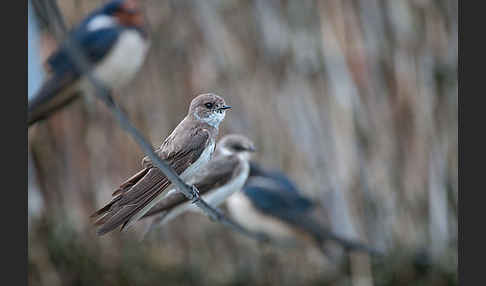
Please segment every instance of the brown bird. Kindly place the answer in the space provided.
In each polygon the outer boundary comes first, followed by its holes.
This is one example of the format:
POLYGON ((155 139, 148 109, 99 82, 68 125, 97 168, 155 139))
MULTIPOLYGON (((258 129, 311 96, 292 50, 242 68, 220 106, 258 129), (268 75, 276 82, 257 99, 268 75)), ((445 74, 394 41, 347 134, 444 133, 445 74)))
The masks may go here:
MULTIPOLYGON (((202 94, 193 99, 187 115, 164 141, 160 148, 155 152, 164 160, 180 175, 182 180, 186 181, 197 173, 210 159, 215 148, 215 140, 218 134, 218 128, 225 116, 226 110, 232 107, 226 105, 224 99, 214 94, 202 94)), ((121 225, 122 230, 134 223, 146 213, 163 198, 166 190, 170 190, 173 186, 166 176, 156 167, 152 163, 148 157, 144 157, 142 161, 143 169, 123 183, 114 193, 111 201, 92 215, 92 217, 102 216, 94 223, 102 226, 97 230, 98 235, 102 235, 113 230, 121 225)))
MULTIPOLYGON (((195 185, 203 199, 212 206, 216 207, 223 203, 228 197, 242 188, 248 176, 250 168, 249 161, 251 153, 255 151, 254 143, 245 136, 237 134, 230 134, 223 137, 217 144, 215 153, 213 157, 205 166, 201 171, 188 180, 189 185, 195 185)), ((163 225, 186 211, 199 211, 199 208, 195 206, 181 193, 173 189, 166 193, 163 199, 144 215, 142 218, 150 217, 154 219, 145 233, 147 233, 155 227, 159 225, 163 225)))

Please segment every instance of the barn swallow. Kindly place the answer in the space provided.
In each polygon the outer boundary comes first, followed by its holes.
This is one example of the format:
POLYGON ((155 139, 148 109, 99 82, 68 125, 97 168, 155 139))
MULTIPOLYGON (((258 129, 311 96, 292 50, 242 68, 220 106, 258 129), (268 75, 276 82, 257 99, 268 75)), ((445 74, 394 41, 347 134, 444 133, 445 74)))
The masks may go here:
MULTIPOLYGON (((189 178, 188 184, 196 186, 203 200, 215 208, 223 203, 230 195, 237 191, 241 190, 249 174, 249 162, 251 154, 256 150, 252 141, 243 135, 235 134, 230 134, 223 137, 217 144, 215 153, 213 157, 202 170, 190 179, 189 178)), ((173 189, 169 193, 142 218, 154 217, 146 233, 158 225, 163 225, 186 211, 200 211, 194 204, 181 193, 173 189)))
POLYGON ((312 217, 311 212, 315 206, 311 200, 303 196, 294 182, 281 172, 265 170, 255 162, 251 162, 249 176, 241 192, 237 192, 226 200, 230 215, 243 226, 251 230, 264 233, 273 239, 284 240, 299 238, 312 239, 324 253, 323 242, 330 240, 338 243, 348 250, 364 251, 374 255, 382 255, 379 251, 360 243, 338 236, 329 230, 312 217))
POLYGON ((42 85, 39 90, 28 103, 28 126, 47 117, 55 111, 65 106, 77 98, 79 94, 92 92, 93 88, 85 76, 75 63, 68 48, 68 43, 76 43, 80 51, 85 57, 94 76, 102 82, 109 90, 118 89, 128 83, 134 76, 141 66, 146 56, 149 44, 146 32, 144 28, 144 17, 136 0, 114 0, 89 14, 80 24, 69 32, 66 40, 61 43, 58 48, 47 60, 47 69, 50 75, 42 85))
MULTIPOLYGON (((220 96, 211 93, 199 95, 192 100, 187 115, 164 141, 161 146, 156 152, 160 158, 167 162, 181 178, 185 182, 199 171, 210 159, 215 148, 215 141, 218 134, 218 129, 225 116, 225 112, 230 108, 220 96)), ((127 180, 114 192, 112 200, 92 215, 92 217, 99 217, 94 225, 101 225, 97 232, 99 236, 113 230, 121 225, 122 230, 134 223, 145 214, 165 196, 167 191, 175 188, 162 171, 156 167, 148 157, 144 157, 142 161, 143 169, 127 180)))

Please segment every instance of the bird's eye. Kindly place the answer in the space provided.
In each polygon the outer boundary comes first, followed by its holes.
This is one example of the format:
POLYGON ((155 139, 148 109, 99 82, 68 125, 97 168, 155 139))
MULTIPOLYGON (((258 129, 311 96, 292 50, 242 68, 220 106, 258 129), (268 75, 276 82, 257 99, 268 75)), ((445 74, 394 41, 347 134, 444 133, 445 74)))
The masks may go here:
POLYGON ((235 144, 231 147, 236 151, 242 151, 246 149, 242 146, 237 144, 235 144))
POLYGON ((205 106, 209 109, 211 109, 213 107, 213 103, 206 103, 205 106))

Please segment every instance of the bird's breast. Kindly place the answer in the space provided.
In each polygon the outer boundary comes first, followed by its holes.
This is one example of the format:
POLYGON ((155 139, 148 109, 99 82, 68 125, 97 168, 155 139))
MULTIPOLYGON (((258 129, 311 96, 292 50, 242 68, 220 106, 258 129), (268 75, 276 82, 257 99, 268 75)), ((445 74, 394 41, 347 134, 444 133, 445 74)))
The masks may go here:
POLYGON ((265 233, 276 239, 291 239, 295 237, 295 233, 291 227, 285 223, 269 215, 266 215, 254 207, 249 199, 241 192, 237 192, 228 198, 227 203, 229 213, 236 221, 248 229, 259 232, 265 233))
POLYGON ((197 160, 188 167, 181 175, 181 179, 185 181, 187 180, 196 174, 200 169, 202 167, 210 160, 212 155, 214 151, 215 145, 214 141, 212 141, 203 151, 197 160))
POLYGON ((249 164, 246 162, 240 162, 241 170, 240 172, 225 184, 211 191, 207 194, 203 195, 204 200, 211 205, 218 206, 222 203, 229 197, 236 192, 241 190, 248 177, 249 171, 249 164))
POLYGON ((149 44, 137 30, 125 30, 120 35, 117 41, 101 62, 94 68, 94 75, 110 88, 118 88, 122 87, 129 82, 140 68, 146 56, 149 44))

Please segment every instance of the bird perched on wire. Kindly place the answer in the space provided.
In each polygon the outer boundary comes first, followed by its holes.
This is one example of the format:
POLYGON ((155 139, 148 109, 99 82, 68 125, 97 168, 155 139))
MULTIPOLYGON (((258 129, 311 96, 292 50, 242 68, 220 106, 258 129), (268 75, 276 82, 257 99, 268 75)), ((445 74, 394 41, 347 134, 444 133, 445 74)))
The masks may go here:
MULTIPOLYGON (((156 152, 160 158, 167 162, 181 178, 185 182, 197 173, 210 159, 215 148, 215 141, 218 134, 219 126, 225 116, 225 112, 231 107, 225 104, 224 99, 217 95, 209 93, 199 95, 192 100, 187 115, 164 141, 161 146, 156 152)), ((164 173, 154 165, 148 157, 144 157, 142 161, 143 169, 124 182, 113 194, 112 200, 91 216, 100 218, 94 223, 101 226, 96 233, 101 235, 111 231, 120 226, 122 230, 137 221, 165 196, 166 192, 174 187, 164 173)))
POLYGON ((227 205, 230 215, 239 223, 250 230, 264 233, 273 239, 282 240, 290 240, 298 237, 311 238, 324 253, 323 245, 325 241, 334 241, 341 245, 347 250, 365 251, 371 254, 380 255, 379 251, 360 243, 338 236, 323 226, 312 217, 311 210, 315 207, 311 200, 301 195, 296 185, 284 174, 278 171, 271 171, 265 170, 255 162, 250 162, 250 175, 241 192, 237 192, 227 199, 227 205))
POLYGON ((117 89, 127 84, 140 68, 147 54, 149 43, 144 26, 145 21, 140 6, 136 0, 113 0, 91 13, 76 27, 69 32, 65 41, 61 43, 57 49, 47 60, 47 68, 50 75, 42 85, 39 90, 28 103, 28 126, 47 117, 55 111, 67 105, 81 93, 89 93, 92 88, 85 75, 73 59, 71 45, 75 44, 86 60, 93 75, 109 90, 117 89))
MULTIPOLYGON (((202 170, 189 179, 188 184, 196 186, 200 194, 205 201, 213 207, 217 207, 235 192, 240 191, 248 177, 250 168, 249 163, 251 153, 256 150, 252 141, 243 135, 235 134, 229 134, 220 139, 217 145, 213 157, 202 170)), ((150 232, 154 227, 163 225, 186 211, 200 211, 183 194, 173 189, 156 205, 149 211, 145 214, 143 218, 152 217, 153 219, 145 233, 150 232)))

